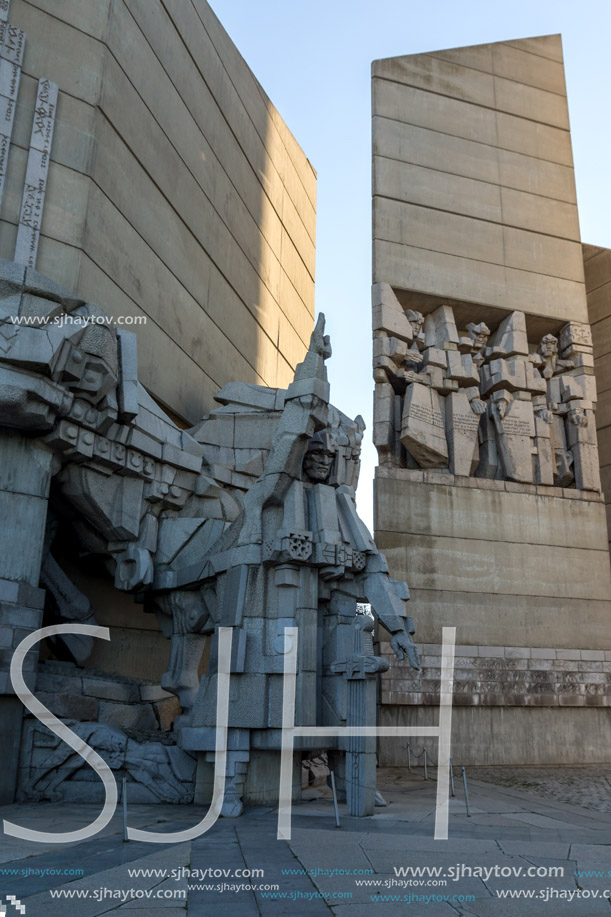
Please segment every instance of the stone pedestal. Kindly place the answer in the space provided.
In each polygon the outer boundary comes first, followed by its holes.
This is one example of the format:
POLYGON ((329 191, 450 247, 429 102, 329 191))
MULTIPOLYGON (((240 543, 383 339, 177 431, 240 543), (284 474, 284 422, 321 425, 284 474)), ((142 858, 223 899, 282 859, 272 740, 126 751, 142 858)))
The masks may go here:
MULTIPOLYGON (((44 590, 38 589, 45 530, 50 479, 51 453, 39 443, 3 429, 0 433, 0 516, 3 520, 0 547, 0 739, 3 748, 12 747, 16 752, 7 759, 0 782, 0 803, 10 803, 14 800, 23 707, 14 694, 9 675, 10 664, 15 647, 30 633, 42 625, 44 590)), ((24 668, 27 683, 33 690, 38 656, 37 648, 32 649, 25 661, 24 668)))

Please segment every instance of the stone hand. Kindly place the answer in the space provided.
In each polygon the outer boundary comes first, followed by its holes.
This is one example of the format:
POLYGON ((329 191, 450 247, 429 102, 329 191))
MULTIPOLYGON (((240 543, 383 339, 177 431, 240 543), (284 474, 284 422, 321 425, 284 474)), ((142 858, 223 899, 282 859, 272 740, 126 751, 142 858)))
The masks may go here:
POLYGON ((587 416, 584 412, 578 411, 571 411, 569 414, 569 418, 572 423, 577 426, 584 427, 588 426, 588 420, 587 416))
POLYGON ((410 363, 416 364, 420 364, 423 360, 423 354, 416 349, 409 349, 405 358, 405 362, 410 363))
POLYGON ((480 399, 474 398, 470 403, 473 414, 480 415, 486 412, 486 403, 480 399))
POLYGON ((411 666, 419 671, 420 665, 416 648, 410 635, 405 630, 396 632, 391 638, 390 644, 397 657, 401 661, 406 655, 411 666))

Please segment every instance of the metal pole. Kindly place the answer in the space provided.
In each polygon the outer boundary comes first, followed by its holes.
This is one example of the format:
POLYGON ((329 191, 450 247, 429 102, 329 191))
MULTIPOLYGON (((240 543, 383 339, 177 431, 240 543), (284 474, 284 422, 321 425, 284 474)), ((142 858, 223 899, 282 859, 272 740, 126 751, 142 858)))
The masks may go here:
POLYGON ((424 781, 428 780, 427 769, 427 756, 426 747, 424 750, 424 781))
POLYGON ((462 772, 464 788, 467 817, 471 817, 468 794, 467 785, 467 780, 466 775, 465 768, 466 767, 462 766, 462 772))
POLYGON ((129 839, 128 835, 127 820, 127 778, 123 776, 122 781, 122 799, 123 821, 123 841, 127 843, 129 839))
POLYGON ((336 825, 337 829, 341 827, 340 823, 337 799, 335 782, 334 771, 330 770, 330 774, 334 805, 336 825))
POLYGON ((451 757, 449 761, 450 765, 450 774, 451 796, 455 798, 455 787, 454 783, 453 764, 452 759, 451 757))
POLYGON ((408 759, 408 771, 411 772, 411 749, 409 744, 407 745, 408 759))

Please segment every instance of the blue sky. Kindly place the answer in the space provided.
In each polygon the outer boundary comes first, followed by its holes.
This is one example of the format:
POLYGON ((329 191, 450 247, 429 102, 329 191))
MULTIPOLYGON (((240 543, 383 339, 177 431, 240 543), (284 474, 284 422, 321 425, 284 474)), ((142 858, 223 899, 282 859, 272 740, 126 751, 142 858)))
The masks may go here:
POLYGON ((308 0, 299 4, 278 0, 210 0, 215 11, 318 172, 316 305, 326 316, 334 354, 328 365, 333 403, 351 416, 362 412, 368 426, 358 498, 359 511, 370 526, 372 521, 371 484, 376 455, 370 440, 372 399, 370 306, 371 257, 370 64, 373 59, 560 32, 563 41, 582 240, 611 248, 611 3, 607 0, 499 3, 494 0, 420 3, 394 0, 308 0))

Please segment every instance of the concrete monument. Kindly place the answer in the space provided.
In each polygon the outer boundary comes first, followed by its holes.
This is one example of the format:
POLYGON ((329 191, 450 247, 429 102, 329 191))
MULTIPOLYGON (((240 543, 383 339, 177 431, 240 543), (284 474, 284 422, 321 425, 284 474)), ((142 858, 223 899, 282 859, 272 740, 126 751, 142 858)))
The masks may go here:
MULTIPOLYGON (((376 386, 374 432, 379 458, 375 488, 375 537, 395 577, 408 579, 419 614, 424 663, 420 677, 397 665, 382 675, 380 723, 419 726, 435 723, 439 695, 441 627, 455 624, 458 644, 453 719, 453 758, 465 764, 553 764, 609 761, 609 752, 599 741, 600 731, 608 729, 611 589, 607 528, 599 467, 610 499, 608 375, 609 254, 591 247, 581 248, 561 36, 548 35, 379 60, 373 63, 373 361, 376 386), (411 319, 418 312, 422 328, 415 344, 411 319), (408 349, 417 349, 421 359, 406 360, 408 349), (595 421, 601 430, 597 446, 595 421)), ((380 761, 401 765, 403 757, 391 741, 380 739, 380 761)))
MULTIPOLYGON (((0 326, 0 439, 7 514, 29 523, 4 529, 3 588, 17 596, 11 644, 41 624, 42 584, 52 596, 55 620, 95 623, 94 610, 52 554, 57 517, 67 518, 78 539, 81 556, 95 556, 113 577, 116 590, 133 595, 146 612, 156 614, 172 646, 162 687, 177 697, 183 714, 175 722, 173 752, 164 746, 153 752, 143 736, 134 744, 110 725, 81 724, 91 745, 120 754, 123 769, 162 798, 184 802, 190 791, 169 781, 165 796, 159 788, 173 767, 200 758, 199 796, 215 746, 217 639, 219 625, 233 628, 233 644, 225 815, 240 814, 243 796, 252 801, 278 793, 274 771, 279 759, 285 627, 299 627, 297 725, 375 724, 375 674, 389 665, 374 655, 369 617, 357 617, 357 603, 367 603, 391 636, 393 652, 418 667, 411 620, 406 617, 407 584, 390 579, 386 563, 356 511, 355 498, 363 418, 352 420, 330 405, 325 360, 332 353, 321 315, 305 358, 287 390, 231 382, 216 397, 222 405, 189 431, 181 431, 157 406, 138 381, 135 335, 113 327, 99 307, 79 300, 30 268, 4 262, 0 268, 3 320, 0 326), (206 638, 212 638, 208 672, 200 677, 206 638)), ((349 744, 350 767, 344 781, 339 743, 330 748, 353 815, 372 812, 375 789, 375 749, 360 740, 349 744)), ((23 762, 22 796, 60 797, 80 764, 57 747, 45 764, 34 741, 30 759, 23 762)), ((63 651, 82 664, 91 651, 91 641, 66 637, 63 651)))

